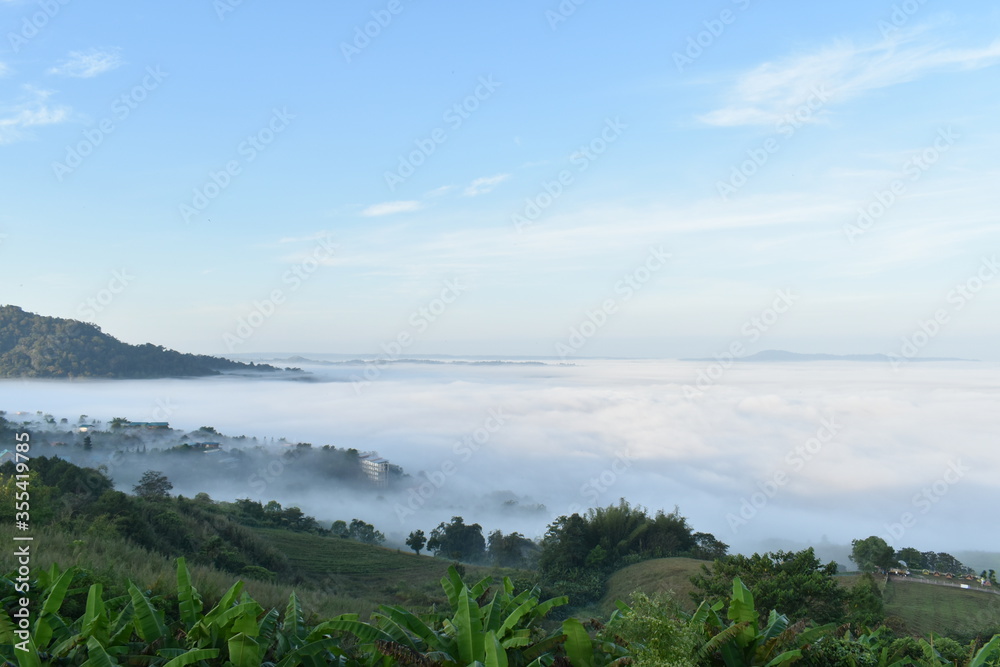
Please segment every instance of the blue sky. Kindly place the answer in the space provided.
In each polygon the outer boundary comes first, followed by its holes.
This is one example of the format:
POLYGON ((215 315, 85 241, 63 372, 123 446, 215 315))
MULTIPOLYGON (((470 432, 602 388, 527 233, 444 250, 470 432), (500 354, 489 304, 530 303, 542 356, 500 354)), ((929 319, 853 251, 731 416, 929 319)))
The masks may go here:
POLYGON ((764 3, 748 0, 705 3, 599 2, 420 3, 415 1, 268 3, 257 0, 154 4, 1 0, 0 16, 0 300, 38 313, 93 321, 118 338, 204 353, 311 352, 374 354, 399 339, 401 354, 545 355, 714 356, 740 343, 747 352, 763 349, 998 359, 1000 277, 995 262, 1000 98, 1000 8, 989 2, 764 3))

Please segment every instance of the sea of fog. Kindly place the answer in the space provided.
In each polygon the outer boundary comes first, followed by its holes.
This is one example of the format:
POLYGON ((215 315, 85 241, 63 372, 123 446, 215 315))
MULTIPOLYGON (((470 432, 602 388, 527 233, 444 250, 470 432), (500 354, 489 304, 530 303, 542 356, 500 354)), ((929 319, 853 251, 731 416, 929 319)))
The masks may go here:
MULTIPOLYGON (((584 360, 522 364, 397 363, 389 365, 314 364, 297 360, 292 364, 309 372, 308 381, 238 377, 136 381, 0 381, 0 410, 50 413, 75 420, 80 414, 107 421, 118 415, 134 421, 168 420, 173 428, 191 430, 208 424, 228 435, 259 436, 280 456, 282 448, 270 439, 373 450, 413 476, 406 485, 361 498, 337 492, 321 478, 303 477, 297 491, 279 499, 323 520, 363 518, 398 542, 413 528, 429 529, 457 514, 484 527, 540 537, 553 517, 624 498, 653 510, 678 508, 697 531, 710 532, 739 551, 818 545, 846 564, 844 548, 853 538, 881 535, 894 546, 958 553, 968 550, 1000 551, 996 529, 1000 378, 997 363, 904 363, 901 367, 862 362, 742 363, 725 368, 704 362, 661 360, 584 360)), ((216 489, 190 489, 174 478, 175 493, 206 491, 215 499, 270 498, 267 489, 243 479, 220 479, 216 489)), ((114 478, 126 490, 134 480, 114 478)))

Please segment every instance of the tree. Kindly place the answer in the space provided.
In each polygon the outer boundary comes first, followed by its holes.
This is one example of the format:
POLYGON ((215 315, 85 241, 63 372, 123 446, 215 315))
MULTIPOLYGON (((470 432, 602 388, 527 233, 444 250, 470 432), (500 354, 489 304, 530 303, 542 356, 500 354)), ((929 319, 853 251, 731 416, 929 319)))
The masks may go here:
POLYGON ((139 496, 148 499, 160 499, 169 497, 169 491, 173 488, 172 484, 164 474, 158 471, 147 470, 142 476, 137 484, 133 488, 134 493, 139 496))
POLYGON ((84 437, 83 446, 84 450, 88 452, 92 450, 92 441, 90 435, 84 437))
POLYGON ((952 555, 944 552, 937 553, 936 564, 936 569, 943 573, 951 573, 957 575, 965 574, 969 569, 952 555))
POLYGON ((478 524, 466 525, 462 517, 456 515, 449 524, 441 523, 432 531, 426 547, 439 556, 461 561, 474 562, 481 561, 485 552, 486 543, 482 533, 482 527, 478 524))
POLYGON ((785 613, 794 621, 811 619, 819 623, 838 621, 843 618, 846 592, 833 576, 838 570, 835 562, 824 564, 817 558, 813 549, 809 548, 798 552, 778 552, 746 556, 738 554, 717 559, 711 567, 703 566, 700 574, 691 577, 691 581, 700 591, 689 593, 694 601, 700 601, 703 597, 711 603, 728 600, 735 579, 741 579, 751 591, 765 613, 774 610, 785 613))
POLYGON ((409 533, 405 543, 418 555, 425 545, 427 541, 423 530, 418 529, 409 533))
POLYGON ((923 569, 926 565, 923 554, 918 550, 912 547, 906 547, 896 552, 896 559, 902 563, 908 568, 913 569, 923 569))
POLYGON ((109 424, 112 429, 118 429, 130 423, 128 419, 123 417, 114 417, 109 424))
POLYGON ((352 519, 348 529, 348 538, 367 544, 376 545, 381 545, 385 540, 384 534, 376 530, 373 525, 358 519, 352 519))
POLYGON ((867 572, 852 588, 847 596, 848 622, 867 628, 874 628, 885 620, 884 603, 881 590, 871 574, 867 572))
POLYGON ((539 547, 533 542, 517 532, 513 532, 505 536, 499 529, 489 534, 487 554, 490 560, 494 565, 502 567, 525 567, 532 558, 537 554, 539 547))
POLYGON ((894 549, 881 538, 876 536, 871 536, 862 540, 852 540, 852 551, 850 558, 858 567, 861 571, 869 573, 894 567, 897 563, 894 549))
POLYGON ((693 557, 706 560, 713 560, 724 557, 727 554, 729 546, 716 538, 713 534, 698 532, 693 534, 695 543, 695 547, 692 553, 693 557))

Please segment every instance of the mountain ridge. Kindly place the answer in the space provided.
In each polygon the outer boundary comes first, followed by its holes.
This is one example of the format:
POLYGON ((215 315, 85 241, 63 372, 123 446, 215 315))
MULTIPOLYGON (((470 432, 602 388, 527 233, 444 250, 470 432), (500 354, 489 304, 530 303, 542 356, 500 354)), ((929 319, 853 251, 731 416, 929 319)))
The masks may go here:
POLYGON ((138 345, 125 343, 104 332, 95 324, 70 319, 45 316, 28 312, 16 305, 1 305, 0 310, 0 378, 77 378, 148 379, 176 377, 206 377, 234 371, 276 372, 280 369, 269 365, 238 362, 218 357, 182 353, 149 343, 138 345))
MULTIPOLYGON (((976 362, 980 360, 972 359, 941 357, 899 357, 883 354, 858 354, 840 355, 821 353, 799 353, 782 350, 763 350, 752 355, 736 358, 735 361, 746 362, 800 362, 833 361, 873 362, 889 363, 903 359, 913 362, 935 362, 950 361, 976 362)), ((717 358, 684 358, 679 361, 716 362, 717 358)))

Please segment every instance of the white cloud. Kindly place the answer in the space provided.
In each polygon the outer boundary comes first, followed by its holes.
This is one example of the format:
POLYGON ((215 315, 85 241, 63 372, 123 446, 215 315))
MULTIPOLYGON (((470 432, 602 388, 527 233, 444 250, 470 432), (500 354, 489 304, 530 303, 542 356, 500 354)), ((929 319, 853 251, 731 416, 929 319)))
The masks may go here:
POLYGON ((323 230, 308 235, 292 237, 283 237, 279 239, 277 243, 279 244, 300 243, 308 241, 315 241, 328 238, 332 235, 328 230, 323 230))
POLYGON ((6 63, 0 62, 0 77, 6 76, 10 73, 10 69, 8 65, 6 63))
POLYGON ((410 200, 406 201, 400 201, 386 202, 370 206, 364 209, 360 214, 366 217, 375 217, 416 211, 422 208, 422 204, 419 201, 410 200))
POLYGON ((0 145, 14 142, 30 138, 30 128, 34 126, 50 125, 65 122, 69 117, 70 108, 63 106, 52 106, 47 101, 53 92, 36 89, 30 86, 25 86, 26 98, 11 106, 4 105, 0 106, 0 145))
MULTIPOLYGON (((1000 63, 1000 39, 985 47, 960 49, 946 48, 940 43, 925 41, 923 31, 910 31, 895 38, 888 38, 872 45, 858 46, 848 41, 839 42, 816 51, 762 64, 741 75, 729 93, 730 102, 725 106, 700 116, 699 121, 715 126, 765 125, 775 123, 820 92, 834 103, 841 103, 873 90, 911 81, 934 72, 977 69, 1000 63)), ((817 112, 809 119, 815 123, 823 117, 817 112)))
POLYGON ((50 69, 48 73, 80 78, 90 78, 115 69, 124 63, 120 55, 120 49, 115 48, 111 49, 91 49, 87 51, 74 51, 69 53, 69 57, 50 69))
POLYGON ((435 197, 442 196, 453 190, 456 187, 453 185, 446 185, 434 189, 425 193, 424 197, 435 197))
POLYGON ((473 180, 470 185, 466 187, 464 194, 470 197, 488 193, 493 190, 496 186, 510 178, 510 174, 500 174, 490 177, 483 177, 473 180))
MULTIPOLYGON (((187 430, 209 422, 224 433, 288 437, 291 441, 375 449, 414 477, 386 493, 386 502, 367 502, 360 517, 387 531, 405 532, 462 514, 469 523, 539 536, 547 523, 573 506, 609 505, 622 496, 653 511, 678 506, 696 530, 710 532, 742 551, 769 537, 817 542, 824 535, 844 545, 854 538, 885 533, 887 525, 910 511, 918 520, 895 547, 911 544, 922 549, 992 548, 994 532, 977 528, 976 508, 993 506, 1000 453, 991 441, 999 423, 995 409, 996 364, 930 364, 895 375, 885 363, 743 364, 731 368, 697 400, 686 401, 681 392, 708 365, 693 362, 581 360, 575 366, 521 367, 400 365, 383 367, 384 376, 358 395, 349 379, 365 366, 307 366, 319 382, 250 381, 233 377, 207 380, 127 381, 82 386, 78 383, 26 382, 18 384, 18 404, 42 407, 56 415, 109 414, 109 405, 137 420, 167 392, 185 398, 170 424, 187 430), (407 503, 409 488, 450 460, 455 471, 402 526, 394 505, 407 503), (523 518, 483 506, 488 493, 506 490, 532 497, 549 509, 541 516, 523 518), (969 468, 930 509, 923 511, 911 499, 943 477, 954 460, 969 468), (491 411, 499 410, 506 420, 482 447, 470 448, 471 456, 456 453, 455 443, 471 436, 491 411), (732 528, 729 515, 739 515, 744 500, 760 493, 779 472, 785 476, 746 523, 732 528), (617 457, 627 452, 632 464, 595 488, 587 482, 607 474, 617 457), (837 434, 819 447, 809 441, 831 416, 837 434)), ((318 477, 297 479, 300 496, 269 496, 327 521, 345 515, 331 506, 352 494, 318 477)), ((199 488, 217 499, 242 497, 247 488, 220 480, 217 488, 199 488)))

